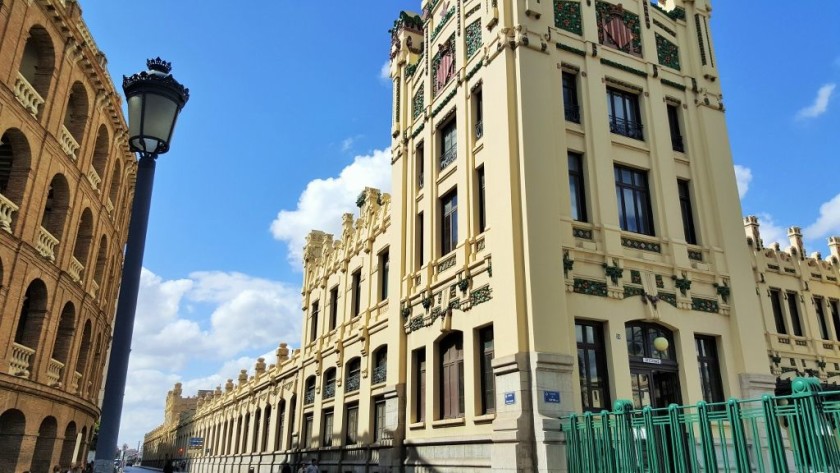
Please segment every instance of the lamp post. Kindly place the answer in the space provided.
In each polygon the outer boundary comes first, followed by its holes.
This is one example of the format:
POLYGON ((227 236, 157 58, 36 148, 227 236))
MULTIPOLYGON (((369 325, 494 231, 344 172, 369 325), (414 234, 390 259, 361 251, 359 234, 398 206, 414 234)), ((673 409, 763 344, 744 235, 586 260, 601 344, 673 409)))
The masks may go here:
POLYGON ((177 116, 189 98, 189 90, 175 80, 170 74, 171 64, 156 57, 147 61, 148 70, 128 77, 124 76, 123 87, 127 100, 129 128, 128 144, 131 150, 139 155, 134 197, 116 314, 97 443, 95 466, 95 473, 112 473, 115 448, 117 444, 125 387, 147 228, 156 161, 157 156, 168 151, 177 116))

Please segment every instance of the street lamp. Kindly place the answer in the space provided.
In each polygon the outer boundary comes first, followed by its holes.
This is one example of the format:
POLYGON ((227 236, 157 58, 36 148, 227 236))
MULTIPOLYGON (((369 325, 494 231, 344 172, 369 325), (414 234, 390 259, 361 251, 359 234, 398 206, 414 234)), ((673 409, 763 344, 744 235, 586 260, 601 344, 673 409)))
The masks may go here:
POLYGON ((129 124, 129 134, 128 143, 131 150, 139 155, 134 197, 116 314, 97 443, 95 466, 95 473, 112 473, 114 450, 117 444, 126 380, 144 250, 156 160, 157 156, 168 151, 177 116, 189 98, 189 90, 170 76, 171 64, 158 58, 147 60, 148 71, 123 78, 123 87, 127 100, 129 124))

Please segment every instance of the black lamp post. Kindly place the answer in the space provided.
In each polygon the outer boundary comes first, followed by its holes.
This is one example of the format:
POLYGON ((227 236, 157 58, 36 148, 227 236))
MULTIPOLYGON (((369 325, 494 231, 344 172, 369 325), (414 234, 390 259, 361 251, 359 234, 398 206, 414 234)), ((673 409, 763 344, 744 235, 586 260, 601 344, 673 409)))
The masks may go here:
POLYGON ((134 197, 113 334, 96 450, 95 473, 112 473, 114 468, 113 461, 117 445, 139 286, 156 161, 157 156, 168 151, 177 116, 189 98, 189 90, 175 80, 170 74, 171 64, 156 57, 147 61, 148 71, 124 77, 123 87, 127 100, 129 124, 129 148, 139 155, 134 197))

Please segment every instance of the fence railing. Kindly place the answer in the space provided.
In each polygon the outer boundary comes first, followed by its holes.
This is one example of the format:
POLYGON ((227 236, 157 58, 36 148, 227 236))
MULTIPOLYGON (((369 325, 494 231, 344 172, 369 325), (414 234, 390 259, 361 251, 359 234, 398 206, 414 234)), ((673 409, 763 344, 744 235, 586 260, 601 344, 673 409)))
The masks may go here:
POLYGON ((653 408, 633 409, 631 401, 617 401, 612 412, 573 414, 562 419, 568 471, 574 473, 674 472, 679 473, 716 471, 725 472, 840 472, 840 391, 824 391, 816 378, 796 378, 792 384, 792 394, 787 396, 764 395, 761 399, 743 400, 732 399, 723 403, 699 403, 694 406, 671 405, 667 408, 653 408))

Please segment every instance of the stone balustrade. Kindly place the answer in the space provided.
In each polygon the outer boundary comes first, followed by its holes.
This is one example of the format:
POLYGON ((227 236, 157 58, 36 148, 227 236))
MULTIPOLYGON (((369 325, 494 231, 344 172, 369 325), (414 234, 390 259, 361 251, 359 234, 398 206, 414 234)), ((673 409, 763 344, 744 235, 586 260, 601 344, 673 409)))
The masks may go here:
POLYGON ((77 394, 79 393, 80 383, 82 376, 82 374, 78 372, 74 372, 73 376, 72 387, 72 392, 73 394, 77 394))
POLYGON ((56 386, 60 384, 61 375, 65 364, 54 359, 50 359, 47 372, 47 376, 48 382, 50 386, 56 386))
POLYGON ((10 363, 9 374, 28 378, 30 374, 29 369, 32 356, 35 352, 35 350, 17 343, 13 343, 12 350, 12 356, 10 363))
POLYGON ((95 169, 91 168, 87 174, 87 178, 91 184, 94 190, 99 190, 99 185, 101 182, 101 178, 98 174, 95 169))
POLYGON ((107 198, 105 202, 105 206, 109 214, 112 214, 114 210, 115 207, 110 198, 107 198))
POLYGON ((44 103, 44 99, 40 95, 22 74, 18 71, 14 92, 17 99, 33 116, 37 118, 39 107, 44 103))
POLYGON ((51 261, 55 261, 55 248, 60 241, 41 226, 39 230, 36 248, 40 254, 51 261))
POLYGON ((97 297, 98 291, 100 287, 98 283, 95 281, 91 281, 91 285, 90 292, 91 296, 95 299, 97 297))
POLYGON ((12 234, 11 226, 13 213, 19 210, 19 207, 10 200, 1 194, 0 195, 0 228, 12 234))
POLYGON ((70 266, 68 272, 74 282, 78 282, 81 280, 81 276, 85 266, 74 257, 71 257, 70 266))
POLYGON ((79 145, 64 125, 62 125, 61 130, 60 142, 61 146, 65 153, 75 161, 77 157, 76 156, 76 152, 79 147, 79 145))

